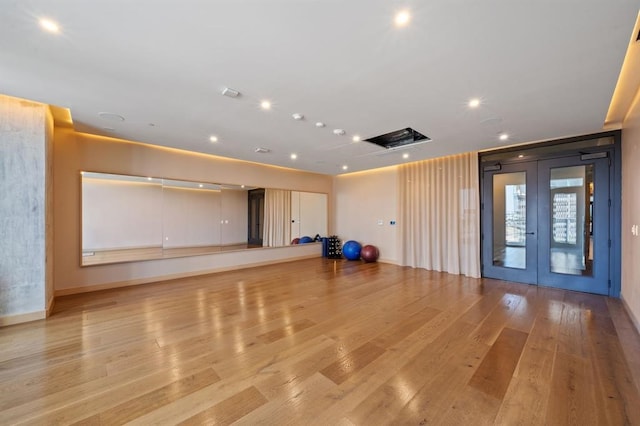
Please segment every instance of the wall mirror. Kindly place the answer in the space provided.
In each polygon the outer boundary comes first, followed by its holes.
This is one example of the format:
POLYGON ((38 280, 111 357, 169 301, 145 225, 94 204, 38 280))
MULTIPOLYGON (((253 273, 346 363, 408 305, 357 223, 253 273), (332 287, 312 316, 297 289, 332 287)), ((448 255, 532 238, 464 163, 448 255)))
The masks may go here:
POLYGON ((81 173, 82 201, 82 266, 198 255, 225 251, 275 247, 290 245, 293 239, 304 236, 327 235, 327 194, 265 188, 252 188, 242 185, 195 182, 149 177, 110 174, 85 171, 81 173))

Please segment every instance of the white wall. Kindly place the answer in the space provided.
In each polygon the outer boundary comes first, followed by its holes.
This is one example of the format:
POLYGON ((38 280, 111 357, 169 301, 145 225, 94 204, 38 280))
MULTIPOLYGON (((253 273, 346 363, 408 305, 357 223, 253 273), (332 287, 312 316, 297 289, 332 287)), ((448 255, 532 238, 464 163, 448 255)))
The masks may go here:
POLYGON ((158 183, 150 183, 82 177, 82 246, 84 251, 92 251, 150 247, 162 247, 162 202, 163 196, 162 185, 158 183))
POLYGON ((622 141, 622 226, 621 295, 630 312, 639 331, 640 330, 640 236, 632 234, 632 226, 640 226, 640 95, 640 90, 623 124, 622 141))
POLYGON ((397 167, 389 167, 371 171, 340 175, 334 178, 334 213, 335 233, 342 239, 343 243, 348 240, 355 240, 364 245, 369 244, 377 246, 380 252, 380 261, 392 263, 400 263, 400 253, 398 224, 398 176, 397 167), (396 221, 396 225, 391 225, 390 221, 396 221))

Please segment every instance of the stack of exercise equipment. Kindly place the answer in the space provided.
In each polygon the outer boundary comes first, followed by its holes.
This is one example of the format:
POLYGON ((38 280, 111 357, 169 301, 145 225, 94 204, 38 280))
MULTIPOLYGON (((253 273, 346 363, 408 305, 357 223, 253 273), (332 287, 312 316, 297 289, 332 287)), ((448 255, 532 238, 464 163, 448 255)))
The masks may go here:
POLYGON ((330 259, 341 259, 342 255, 341 240, 335 235, 328 237, 327 242, 327 257, 330 259))

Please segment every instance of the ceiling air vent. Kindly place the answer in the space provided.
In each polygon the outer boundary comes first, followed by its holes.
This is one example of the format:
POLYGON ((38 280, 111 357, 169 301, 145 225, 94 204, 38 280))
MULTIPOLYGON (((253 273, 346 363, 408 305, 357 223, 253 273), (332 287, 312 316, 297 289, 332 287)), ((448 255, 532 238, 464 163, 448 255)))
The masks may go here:
POLYGON ((418 143, 427 142, 431 140, 430 138, 409 127, 378 136, 363 140, 378 145, 387 149, 399 148, 418 143))

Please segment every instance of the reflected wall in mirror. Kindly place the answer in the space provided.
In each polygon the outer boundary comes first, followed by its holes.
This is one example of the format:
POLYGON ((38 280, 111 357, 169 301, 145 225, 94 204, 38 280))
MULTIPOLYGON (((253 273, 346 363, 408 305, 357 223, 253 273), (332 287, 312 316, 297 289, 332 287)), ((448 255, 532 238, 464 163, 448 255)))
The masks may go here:
POLYGON ((292 240, 306 236, 311 238, 327 235, 327 194, 303 192, 268 188, 264 190, 264 212, 262 223, 264 224, 262 234, 264 247, 288 245, 292 240))
POLYGON ((327 200, 327 194, 321 193, 313 193, 292 191, 292 235, 295 237, 309 236, 313 238, 315 235, 328 236, 327 226, 328 220, 327 213, 328 209, 327 200))
POLYGON ((162 257, 162 210, 163 196, 161 179, 98 173, 82 172, 82 265, 88 265, 126 261, 132 258, 143 260, 162 257))
POLYGON ((221 242, 220 230, 221 212, 221 187, 215 184, 180 181, 163 179, 162 194, 163 198, 162 213, 163 257, 169 257, 205 253, 219 250, 221 242))
POLYGON ((81 171, 82 193, 82 266, 196 255, 224 251, 263 247, 276 247, 289 245, 292 239, 301 236, 327 235, 327 194, 245 187, 241 185, 205 183, 81 171), (265 201, 267 194, 278 194, 282 201, 268 213, 265 201), (257 193, 263 201, 251 216, 252 197, 257 193), (257 225, 259 241, 251 241, 251 231, 257 225))

